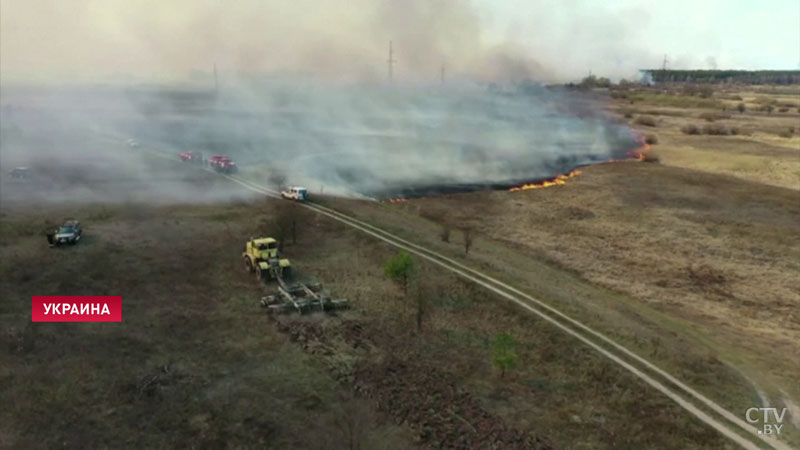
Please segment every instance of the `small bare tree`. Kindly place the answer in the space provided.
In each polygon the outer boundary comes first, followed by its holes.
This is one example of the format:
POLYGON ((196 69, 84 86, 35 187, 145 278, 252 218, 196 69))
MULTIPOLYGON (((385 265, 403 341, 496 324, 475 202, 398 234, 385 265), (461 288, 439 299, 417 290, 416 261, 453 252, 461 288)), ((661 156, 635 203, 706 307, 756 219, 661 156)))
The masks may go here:
POLYGON ((279 251, 283 250, 284 241, 291 237, 292 244, 297 244, 299 215, 296 205, 286 202, 278 202, 275 210, 275 214, 269 226, 269 233, 273 235, 278 241, 279 251))
POLYGON ((313 442, 325 443, 316 448, 322 449, 345 450, 358 450, 372 448, 376 445, 372 441, 371 430, 376 426, 367 402, 357 397, 351 390, 339 395, 339 403, 334 407, 335 417, 329 422, 323 422, 318 429, 310 430, 306 438, 313 442))
POLYGON ((287 178, 284 172, 279 169, 273 168, 270 172, 268 176, 268 181, 271 186, 276 190, 281 190, 285 186, 287 178))
POLYGON ((418 280, 417 284, 416 301, 416 320, 417 330, 421 332, 424 318, 427 312, 428 306, 428 301, 427 297, 430 293, 428 288, 422 280, 418 280))
POLYGON ((473 233, 471 228, 465 227, 466 228, 462 228, 464 243, 465 254, 469 254, 469 251, 472 246, 473 242, 473 233))
POLYGON ((443 225, 440 233, 440 237, 443 242, 448 243, 450 242, 450 235, 451 231, 449 226, 447 225, 443 225))

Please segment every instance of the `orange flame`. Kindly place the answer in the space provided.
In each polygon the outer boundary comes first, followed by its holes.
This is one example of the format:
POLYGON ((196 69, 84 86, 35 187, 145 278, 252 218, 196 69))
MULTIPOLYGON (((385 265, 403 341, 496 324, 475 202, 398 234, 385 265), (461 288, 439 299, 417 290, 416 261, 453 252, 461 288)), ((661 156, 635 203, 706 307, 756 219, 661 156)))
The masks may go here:
MULTIPOLYGON (((566 184, 567 180, 576 177, 583 172, 579 169, 575 169, 565 174, 560 174, 554 177, 535 183, 529 183, 519 186, 509 188, 510 193, 524 190, 541 189, 556 186, 560 186, 566 184)), ((640 145, 634 149, 627 152, 627 155, 631 158, 609 160, 595 164, 600 164, 613 163, 633 160, 642 161, 645 159, 645 153, 650 150, 650 145, 646 143, 643 135, 637 135, 636 139, 640 145)), ((408 198, 399 197, 382 200, 382 202, 393 203, 409 202, 408 198)))
POLYGON ((638 134, 637 139, 638 143, 639 141, 640 146, 633 150, 627 152, 627 155, 631 156, 632 158, 640 160, 640 161, 645 159, 644 153, 650 150, 650 145, 645 142, 644 136, 638 134))
POLYGON ((637 151, 633 150, 635 151, 630 151, 626 153, 634 159, 641 160, 639 161, 644 160, 645 156, 643 152, 637 151))
MULTIPOLYGON (((521 186, 509 188, 509 192, 514 192, 524 190, 547 188, 548 187, 564 185, 567 180, 581 174, 581 170, 576 169, 566 174, 560 174, 553 178, 541 182, 525 184, 521 186)), ((637 135, 636 139, 640 145, 626 154, 631 157, 627 159, 614 159, 596 164, 621 162, 628 161, 632 159, 642 161, 645 159, 645 152, 650 151, 650 145, 646 143, 643 135, 637 135)))
POLYGON ((581 170, 576 169, 566 174, 560 174, 553 178, 535 183, 523 184, 525 185, 510 188, 509 191, 514 192, 522 190, 538 189, 556 186, 564 185, 568 179, 572 178, 581 174, 581 170))

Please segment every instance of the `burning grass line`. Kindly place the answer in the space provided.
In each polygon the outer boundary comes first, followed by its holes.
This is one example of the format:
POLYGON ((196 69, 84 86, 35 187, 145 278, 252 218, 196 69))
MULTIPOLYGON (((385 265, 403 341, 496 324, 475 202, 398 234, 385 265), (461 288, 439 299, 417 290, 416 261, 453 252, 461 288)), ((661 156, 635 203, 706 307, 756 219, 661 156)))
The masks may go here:
MULTIPOLYGON (((582 170, 576 168, 565 174, 560 174, 542 181, 533 182, 510 188, 508 192, 515 192, 525 190, 541 189, 556 186, 560 186, 566 184, 568 180, 581 174, 582 170)), ((586 167, 591 165, 623 162, 633 160, 641 161, 645 160, 645 153, 650 150, 650 145, 644 142, 644 138, 640 136, 639 139, 642 145, 633 150, 627 152, 629 158, 623 159, 613 159, 606 161, 585 165, 580 167, 586 167)))

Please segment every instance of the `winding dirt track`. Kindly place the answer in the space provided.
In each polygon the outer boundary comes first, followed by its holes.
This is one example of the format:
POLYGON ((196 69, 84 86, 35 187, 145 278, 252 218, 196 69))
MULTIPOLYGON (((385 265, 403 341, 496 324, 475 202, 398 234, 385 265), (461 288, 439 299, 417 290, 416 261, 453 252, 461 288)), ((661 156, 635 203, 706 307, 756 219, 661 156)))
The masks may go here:
MULTIPOLYGON (((531 312, 599 353, 630 372, 639 379, 656 389, 725 437, 746 449, 758 449, 766 446, 779 450, 792 450, 789 446, 773 437, 758 434, 756 428, 652 363, 612 339, 526 293, 508 284, 441 254, 421 246, 367 223, 327 207, 311 202, 304 202, 301 206, 358 230, 366 234, 435 264, 485 288, 531 312)), ((237 176, 219 174, 251 191, 275 198, 281 198, 278 192, 237 176)), ((177 162, 173 155, 142 149, 142 151, 177 162)))

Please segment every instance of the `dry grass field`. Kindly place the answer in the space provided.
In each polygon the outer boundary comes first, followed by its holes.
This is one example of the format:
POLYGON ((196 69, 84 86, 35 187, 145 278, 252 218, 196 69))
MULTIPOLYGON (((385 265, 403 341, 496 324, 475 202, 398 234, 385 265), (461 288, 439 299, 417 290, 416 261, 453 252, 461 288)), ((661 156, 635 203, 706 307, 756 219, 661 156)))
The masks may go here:
MULTIPOLYGON (((22 185, 5 182, 0 253, 3 343, 0 402, 13 406, 0 411, 0 433, 3 447, 294 448, 433 448, 456 445, 511 448, 731 448, 731 444, 702 425, 676 405, 609 362, 543 322, 434 267, 421 264, 410 298, 384 277, 381 265, 395 250, 345 227, 293 208, 285 202, 243 199, 227 205, 65 204, 22 204, 9 200, 22 185), (323 282, 334 295, 351 299, 354 309, 337 317, 318 317, 273 322, 258 305, 258 299, 273 288, 263 287, 240 267, 240 251, 247 236, 275 232, 277 218, 289 213, 300 220, 295 243, 287 235, 286 251, 301 277, 323 282), (123 295, 122 324, 31 324, 29 296, 33 294, 123 295), (72 248, 49 249, 40 231, 66 215, 81 217, 86 228, 84 241, 72 248), (491 363, 492 342, 500 331, 513 335, 518 365, 502 379, 491 363), (416 299, 420 294, 427 302, 421 330, 416 328, 416 299)), ((646 324, 635 329, 644 346, 680 365, 698 384, 747 392, 747 381, 709 354, 646 324)), ((583 297, 600 291, 559 268, 551 284, 583 297)), ((507 243, 480 237, 473 251, 498 265, 507 243)), ((178 174, 207 186, 227 181, 189 167, 177 167, 178 174)), ((538 257, 523 249, 509 256, 535 265, 538 257)), ((523 265, 512 276, 527 276, 523 265)), ((420 218, 421 231, 432 223, 420 218)))
POLYGON ((644 132, 657 134, 659 143, 656 150, 663 163, 673 166, 729 175, 767 185, 800 189, 800 96, 800 87, 772 88, 766 87, 745 89, 740 88, 718 88, 712 98, 687 97, 673 93, 626 94, 626 98, 617 98, 609 109, 621 116, 628 116, 629 121, 644 132), (655 121, 655 127, 641 126, 636 123, 640 116, 652 117, 655 121), (703 132, 706 128, 731 133, 726 135, 708 135, 703 132), (687 134, 688 127, 696 127, 700 134, 687 134), (737 108, 741 103, 744 109, 740 112, 737 108))
POLYGON ((655 134, 658 142, 648 152, 658 163, 626 162, 585 167, 582 174, 561 187, 513 192, 478 192, 379 204, 330 201, 335 205, 426 244, 492 270, 498 277, 529 287, 529 291, 627 341, 644 354, 692 380, 691 373, 680 366, 685 346, 703 352, 749 381, 746 389, 694 380, 696 387, 729 405, 730 410, 742 412, 755 400, 749 395, 755 392, 762 402, 793 409, 794 439, 800 426, 797 375, 800 371, 800 264, 800 121, 798 92, 791 95, 772 95, 767 92, 719 92, 711 99, 647 92, 612 101, 608 108, 645 134, 655 134), (701 128, 708 124, 737 129, 735 135, 686 134, 682 129, 691 123, 701 128), (609 289, 579 298, 573 290, 577 280, 558 282, 565 271, 594 287, 609 289), (459 243, 462 227, 471 229, 476 242, 467 257, 459 243), (762 104, 794 104, 787 112, 755 110, 762 104), (440 243, 441 228, 453 229, 451 244, 440 243), (636 118, 643 114, 654 118, 654 126, 642 126, 636 118), (734 108, 740 102, 724 99, 742 97, 746 109, 742 114, 734 108), (651 340, 678 353, 655 350, 651 340), (677 340, 687 342, 677 347, 669 343, 677 340), (707 121, 718 114, 725 118, 707 121))
MULTIPOLYGON (((2 347, 0 354, 0 404, 0 448, 319 448, 319 442, 332 442, 327 448, 346 448, 351 435, 340 422, 350 411, 367 418, 358 432, 364 446, 409 447, 411 434, 387 421, 369 405, 351 396, 320 363, 306 355, 278 331, 257 304, 264 290, 241 269, 240 254, 245 240, 268 216, 261 212, 263 204, 153 206, 145 204, 18 204, 6 198, 2 209, 0 244, 0 323, 2 347), (121 295, 123 299, 123 323, 30 323, 30 295, 65 295, 121 295), (83 220, 86 237, 75 247, 51 249, 41 236, 47 224, 71 216, 83 220)), ((197 183, 211 186, 220 181, 208 173, 183 173, 197 183)), ((25 187, 6 182, 3 195, 13 196, 13 190, 25 187)), ((128 185, 129 190, 148 191, 148 185, 128 185)))
MULTIPOLYGON (((233 183, 195 168, 145 158, 142 163, 156 183, 114 172, 114 166, 53 181, 34 202, 13 200, 31 192, 25 180, 2 179, 0 229, 0 341, 0 402, 11 407, 0 410, 0 447, 251 448, 484 448, 734 448, 729 443, 666 398, 559 330, 477 287, 420 261, 408 298, 384 276, 382 265, 396 250, 358 232, 284 202, 233 193, 233 183), (322 282, 335 296, 351 299, 353 309, 337 316, 269 320, 257 300, 274 288, 261 286, 240 264, 242 245, 252 235, 282 235, 298 277, 322 282), (30 295, 123 295, 122 324, 31 324, 30 295), (121 203, 47 203, 62 182, 77 184, 82 192, 121 187, 129 199, 121 203), (42 232, 66 216, 80 217, 87 237, 76 247, 49 249, 42 232), (201 197, 214 192, 234 198, 224 203, 190 204, 167 195, 152 203, 152 190, 174 179, 201 197), (492 343, 500 332, 513 335, 518 362, 503 378, 492 364, 492 343), (296 240, 282 225, 288 216, 298 221, 296 240), (418 305, 424 304, 421 329, 416 326, 418 305)), ((509 282, 620 341, 741 416, 750 406, 797 404, 800 343, 800 209, 797 186, 798 135, 780 136, 799 117, 796 109, 779 113, 780 104, 798 100, 793 91, 769 92, 760 88, 751 92, 717 92, 711 99, 643 91, 610 101, 608 109, 659 140, 650 151, 661 163, 625 162, 591 166, 562 186, 538 190, 476 192, 390 203, 331 198, 316 199, 467 263, 509 282), (680 128, 710 124, 739 127, 736 135, 685 134, 680 128), (475 241, 466 255, 463 235, 468 228, 475 241), (653 116, 654 127, 637 124, 639 115, 653 116), (746 112, 736 111, 734 96, 742 96, 746 112), (701 114, 731 114, 709 123, 701 114), (766 104, 777 105, 772 113, 754 110, 766 104)), ((790 443, 798 443, 796 429, 784 431, 790 443)))

